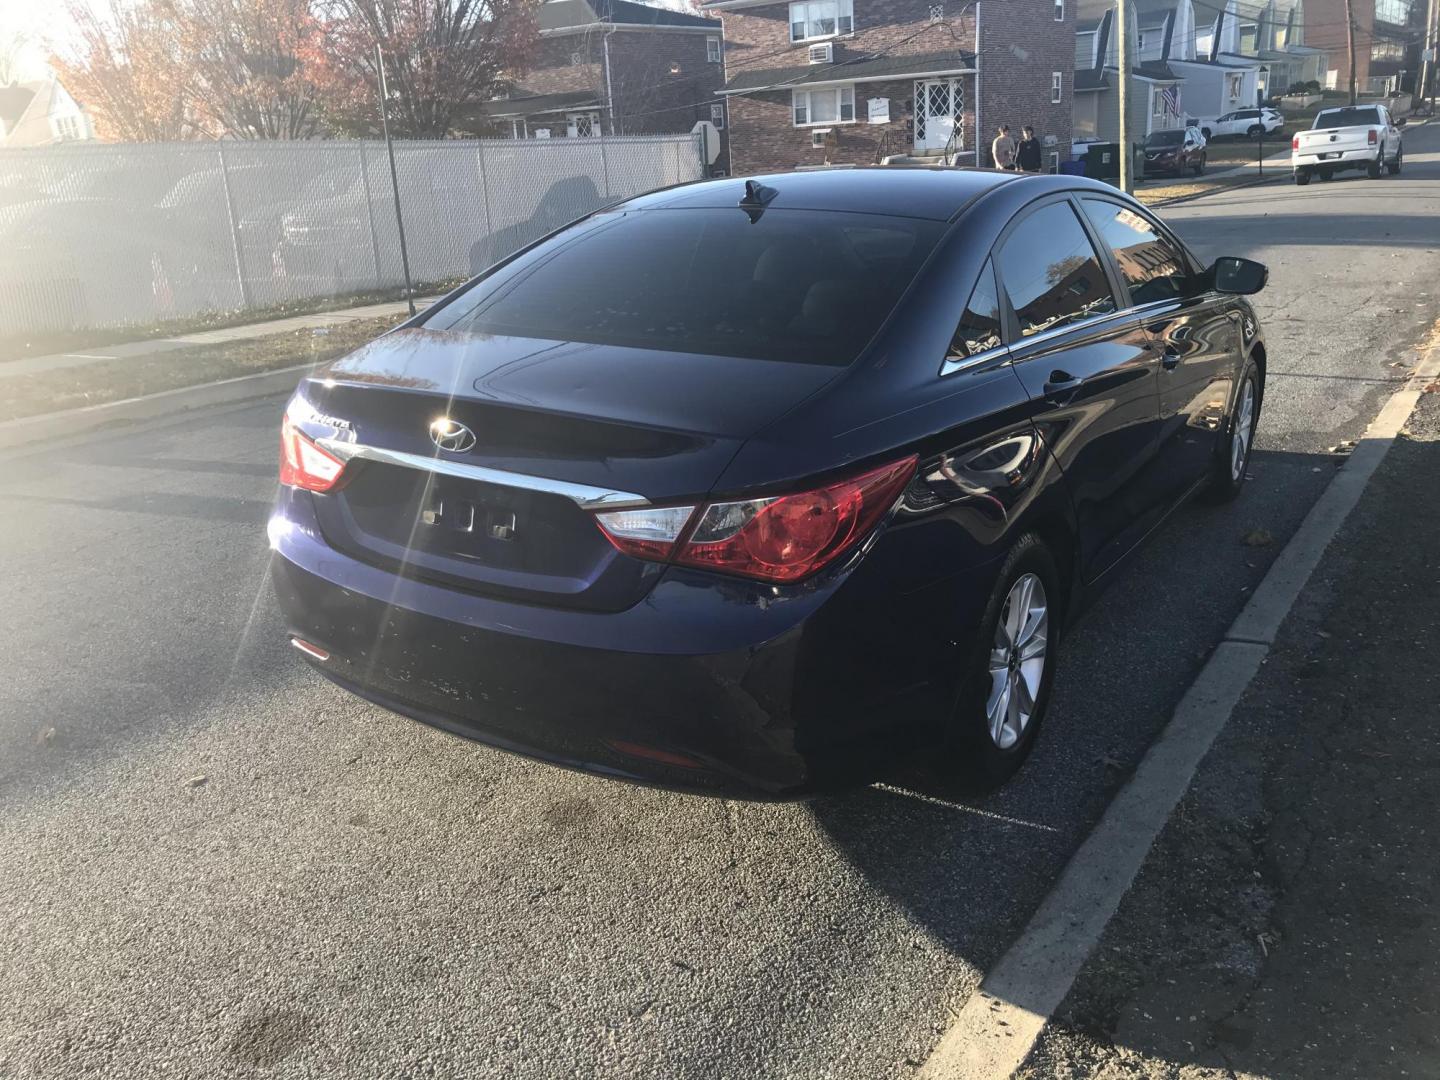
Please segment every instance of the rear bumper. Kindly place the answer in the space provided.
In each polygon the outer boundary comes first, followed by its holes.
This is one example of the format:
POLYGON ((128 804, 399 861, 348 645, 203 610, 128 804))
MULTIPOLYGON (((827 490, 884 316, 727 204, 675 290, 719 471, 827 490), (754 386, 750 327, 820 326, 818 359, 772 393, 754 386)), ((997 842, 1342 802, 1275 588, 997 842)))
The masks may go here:
POLYGON ((1338 156, 1321 159, 1317 153, 1292 154, 1292 168, 1296 169, 1343 168, 1368 166, 1370 162, 1374 161, 1379 151, 1379 147, 1367 147, 1362 149, 1346 150, 1325 153, 1336 153, 1338 156))
MULTIPOLYGON (((865 588, 847 596, 839 584, 776 598, 773 590, 672 569, 643 602, 621 613, 598 613, 518 604, 430 584, 369 565, 328 547, 299 499, 283 495, 270 529, 273 583, 290 633, 329 652, 329 659, 309 661, 334 682, 393 711, 492 746, 618 779, 719 795, 753 798, 792 798, 866 779, 921 739, 946 686, 896 680, 896 652, 916 647, 885 613, 866 614, 865 588)), ((906 623, 934 633, 913 615, 906 623)), ((954 587, 935 591, 949 603, 954 587)))

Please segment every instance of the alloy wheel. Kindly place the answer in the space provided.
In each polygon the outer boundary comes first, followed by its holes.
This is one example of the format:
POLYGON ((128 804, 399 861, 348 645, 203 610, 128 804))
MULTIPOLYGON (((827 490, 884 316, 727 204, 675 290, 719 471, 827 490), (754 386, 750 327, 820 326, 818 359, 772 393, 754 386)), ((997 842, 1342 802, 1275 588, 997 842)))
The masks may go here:
POLYGON ((1048 605, 1044 585, 1038 575, 1026 572, 1017 579, 1008 592, 996 628, 989 660, 991 686, 986 706, 987 727, 992 741, 1003 751, 1019 743, 1036 710, 1045 669, 1048 641, 1048 605))
POLYGON ((1253 379, 1246 378, 1232 434, 1231 461, 1231 469, 1232 479, 1238 482, 1242 477, 1247 460, 1253 432, 1255 413, 1255 387, 1253 379))

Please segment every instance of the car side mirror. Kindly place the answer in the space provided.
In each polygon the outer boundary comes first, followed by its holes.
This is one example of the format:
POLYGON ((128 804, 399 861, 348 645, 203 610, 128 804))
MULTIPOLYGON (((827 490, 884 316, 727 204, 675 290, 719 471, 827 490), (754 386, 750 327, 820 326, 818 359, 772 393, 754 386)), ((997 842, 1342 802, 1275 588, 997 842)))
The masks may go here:
POLYGON ((1206 271, 1206 275, 1215 291, 1228 294, 1249 295, 1257 293, 1265 287, 1268 279, 1268 268, 1262 263, 1239 257, 1221 257, 1206 271))
POLYGON ((1407 124, 1407 118, 1399 118, 1394 121, 1394 125, 1398 128, 1399 127, 1405 127, 1407 124))

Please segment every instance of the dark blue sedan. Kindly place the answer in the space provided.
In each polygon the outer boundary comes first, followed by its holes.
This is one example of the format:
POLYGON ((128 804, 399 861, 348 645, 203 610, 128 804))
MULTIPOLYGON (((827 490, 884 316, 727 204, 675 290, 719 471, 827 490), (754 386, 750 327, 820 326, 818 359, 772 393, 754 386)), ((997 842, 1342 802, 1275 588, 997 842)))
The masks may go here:
POLYGON ((395 711, 486 743, 609 776, 717 793, 785 797, 871 776, 900 753, 924 746, 955 776, 990 785, 1010 776, 1031 749, 1045 713, 1062 633, 1118 562, 1193 492, 1230 499, 1242 488, 1264 389, 1266 351, 1247 295, 1264 287, 1264 266, 1226 257, 1206 269, 1150 211, 1110 187, 1077 178, 945 169, 876 168, 709 181, 656 192, 592 214, 505 260, 402 326, 302 381, 283 418, 280 496, 269 529, 276 587, 294 645, 330 680, 395 711))

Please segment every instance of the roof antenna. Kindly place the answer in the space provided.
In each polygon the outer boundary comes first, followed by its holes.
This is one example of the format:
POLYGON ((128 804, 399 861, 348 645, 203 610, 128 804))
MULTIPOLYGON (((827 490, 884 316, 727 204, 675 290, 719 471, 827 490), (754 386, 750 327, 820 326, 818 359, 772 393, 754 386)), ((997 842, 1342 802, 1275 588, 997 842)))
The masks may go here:
POLYGON ((766 206, 779 193, 776 189, 762 184, 755 180, 745 180, 745 194, 740 200, 738 205, 745 210, 752 224, 757 223, 766 206))

